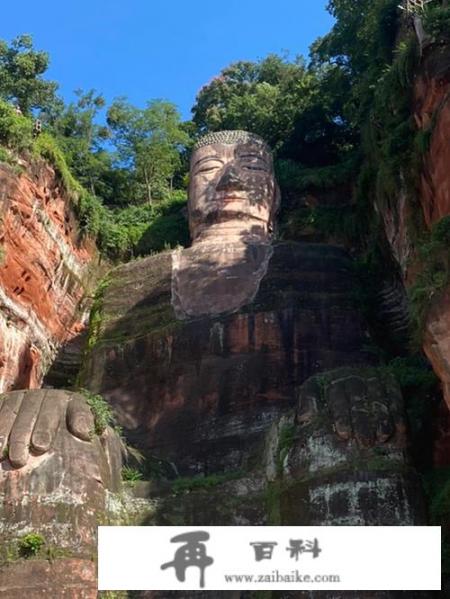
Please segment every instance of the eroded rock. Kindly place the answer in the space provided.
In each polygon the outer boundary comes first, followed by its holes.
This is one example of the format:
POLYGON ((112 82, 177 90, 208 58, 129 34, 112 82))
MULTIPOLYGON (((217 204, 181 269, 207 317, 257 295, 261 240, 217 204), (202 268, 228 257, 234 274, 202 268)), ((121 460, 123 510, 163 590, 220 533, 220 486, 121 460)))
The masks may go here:
POLYGON ((96 554, 96 535, 98 523, 108 523, 108 493, 120 491, 121 447, 119 437, 109 428, 100 436, 95 434, 93 416, 82 397, 68 392, 51 390, 15 391, 2 396, 0 414, 3 459, 0 463, 0 527, 2 542, 2 563, 0 569, 0 589, 23 597, 32 586, 36 592, 42 586, 61 583, 61 589, 67 589, 68 597, 94 597, 96 587, 94 558, 96 554), (12 551, 12 556, 19 557, 13 550, 20 538, 29 533, 38 533, 44 540, 42 559, 5 563, 5 552, 12 551), (47 553, 57 561, 51 565, 45 559, 47 553), (75 418, 71 410, 76 404, 77 408, 75 418), (52 572, 56 579, 49 582, 52 572))
POLYGON ((70 199, 59 184, 52 168, 42 162, 33 170, 29 164, 25 172, 18 176, 6 163, 0 165, 0 392, 15 389, 38 388, 60 345, 75 337, 86 325, 87 307, 82 301, 95 283, 92 268, 96 251, 92 242, 81 238, 79 227, 75 219, 70 199))
POLYGON ((171 302, 171 254, 167 253, 137 261, 120 267, 112 273, 96 320, 100 323, 96 330, 84 373, 84 385, 103 394, 114 408, 129 438, 143 450, 173 462, 180 473, 208 473, 226 468, 239 469, 256 454, 266 431, 282 411, 294 405, 295 388, 313 374, 341 366, 370 363, 373 359, 364 347, 370 339, 354 301, 355 282, 349 257, 341 248, 317 244, 282 243, 276 245, 265 276, 253 301, 234 313, 178 321, 171 302))

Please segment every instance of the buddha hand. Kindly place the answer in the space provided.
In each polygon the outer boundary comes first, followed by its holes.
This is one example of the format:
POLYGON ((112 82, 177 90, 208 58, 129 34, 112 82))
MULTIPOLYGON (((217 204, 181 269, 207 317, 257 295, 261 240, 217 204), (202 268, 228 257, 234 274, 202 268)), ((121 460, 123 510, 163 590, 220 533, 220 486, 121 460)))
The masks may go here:
POLYGON ((406 432, 405 417, 401 392, 394 378, 380 369, 374 368, 343 368, 312 377, 299 389, 297 419, 299 425, 310 425, 315 418, 330 424, 338 437, 346 441, 353 439, 363 448, 388 442, 404 443, 406 432))
POLYGON ((60 427, 64 427, 73 435, 83 441, 90 441, 94 430, 94 417, 84 397, 78 393, 49 389, 41 389, 32 391, 13 391, 0 396, 0 460, 8 458, 13 468, 20 468, 26 465, 30 456, 44 454, 50 450, 60 427))

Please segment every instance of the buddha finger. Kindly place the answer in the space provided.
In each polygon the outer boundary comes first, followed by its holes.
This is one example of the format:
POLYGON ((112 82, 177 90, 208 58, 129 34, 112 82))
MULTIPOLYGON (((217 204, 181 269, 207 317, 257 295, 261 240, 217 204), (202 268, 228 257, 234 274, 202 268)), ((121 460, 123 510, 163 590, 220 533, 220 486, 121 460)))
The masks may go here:
POLYGON ((393 377, 388 377, 385 382, 385 392, 389 408, 389 411, 396 430, 397 441, 401 444, 406 443, 407 431, 406 416, 403 396, 399 386, 393 377))
POLYGON ((346 387, 344 379, 332 382, 329 388, 329 406, 332 417, 335 432, 342 440, 349 440, 352 436, 352 428, 350 410, 346 387))
POLYGON ((402 420, 404 417, 404 399, 399 385, 392 375, 385 379, 384 383, 385 395, 389 402, 390 411, 394 418, 394 419, 398 418, 402 420))
POLYGON ((318 412, 318 406, 317 404, 319 399, 320 391, 314 379, 310 379, 302 385, 299 391, 298 396, 296 420, 300 425, 309 424, 318 412))
POLYGON ((13 467, 18 468, 22 467, 28 462, 31 438, 35 423, 37 419, 42 402, 46 392, 45 390, 26 391, 15 422, 11 431, 9 443, 9 459, 13 467))
POLYGON ((378 443, 385 443, 394 433, 394 427, 387 402, 386 391, 384 384, 380 376, 373 376, 367 380, 367 385, 370 411, 375 431, 376 439, 378 443))
POLYGON ((4 395, 2 405, 0 411, 0 459, 7 456, 8 449, 8 442, 11 429, 15 421, 23 399, 24 393, 23 391, 14 391, 4 395))
POLYGON ((47 390, 40 409, 33 431, 31 439, 31 449, 38 454, 42 454, 48 451, 52 445, 54 441, 69 399, 69 394, 63 391, 53 390, 47 390))
POLYGON ((376 427, 376 438, 378 443, 385 443, 394 435, 395 427, 387 405, 383 402, 375 401, 372 405, 372 412, 376 427))
POLYGON ((373 445, 375 437, 375 425, 372 416, 368 407, 357 403, 354 403, 351 408, 351 412, 354 434, 359 445, 363 447, 369 447, 373 445))
POLYGON ((92 413, 84 398, 79 395, 74 395, 69 402, 67 410, 67 427, 73 435, 84 441, 90 441, 95 428, 94 418, 92 413))

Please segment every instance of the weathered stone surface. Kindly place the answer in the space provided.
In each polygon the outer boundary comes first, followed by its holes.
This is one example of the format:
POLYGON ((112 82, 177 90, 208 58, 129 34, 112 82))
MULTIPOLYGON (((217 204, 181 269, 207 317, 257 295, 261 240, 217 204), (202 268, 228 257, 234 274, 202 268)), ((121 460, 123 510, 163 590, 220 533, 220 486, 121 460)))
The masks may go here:
POLYGON ((190 230, 193 243, 212 241, 214 243, 236 241, 253 243, 258 242, 266 242, 271 236, 280 199, 278 187, 275 179, 272 154, 264 141, 258 136, 242 131, 224 131, 205 135, 195 146, 191 158, 189 185, 189 201, 188 205, 190 230))
POLYGON ((294 388, 315 373, 345 365, 363 364, 372 361, 363 346, 370 341, 353 299, 355 283, 349 258, 344 249, 323 245, 283 243, 275 245, 273 255, 254 301, 233 314, 181 321, 176 319, 171 303, 171 254, 167 253, 128 264, 113 271, 95 322, 101 323, 91 334, 92 349, 87 361, 84 384, 94 391, 102 393, 114 407, 130 439, 142 449, 174 462, 180 473, 208 473, 226 468, 239 469, 258 454, 263 434, 281 411, 294 404, 294 388))
POLYGON ((194 247, 187 249, 180 249, 172 253, 172 302, 177 318, 184 319, 234 312, 254 299, 257 293, 262 279, 266 273, 273 250, 271 244, 260 244, 222 243, 197 243, 194 247))
POLYGON ((425 158, 424 166, 421 175, 421 202, 426 223, 429 227, 450 213, 450 183, 448 175, 448 166, 450 158, 450 137, 448 133, 450 128, 450 56, 449 47, 445 45, 433 45, 428 48, 423 59, 419 76, 415 79, 414 92, 415 121, 419 128, 431 131, 430 149, 425 158))
POLYGON ((78 334, 61 345, 49 369, 45 375, 43 381, 43 386, 57 389, 76 388, 78 373, 82 367, 83 359, 88 333, 88 328, 86 327, 78 334))
MULTIPOLYGON (((419 197, 425 224, 429 229, 444 217, 450 215, 450 181, 448 173, 448 166, 450 159, 450 48, 447 44, 430 44, 425 47, 419 70, 414 82, 414 96, 413 113, 418 129, 429 135, 429 147, 424 156, 420 171, 420 190, 419 197)), ((423 348, 442 384, 445 400, 450 408, 450 290, 446 290, 433 298, 424 330, 423 348)), ((398 200, 394 205, 382 207, 381 214, 384 223, 386 234, 394 256, 400 266, 404 283, 408 287, 413 284, 417 273, 421 268, 412 234, 408 229, 408 222, 413 215, 404 190, 399 190, 398 200)))
MULTIPOLYGON (((85 386, 102 393, 114 408, 128 438, 148 455, 166 463, 171 475, 187 475, 186 479, 136 485, 136 497, 109 494, 121 465, 116 439, 110 434, 91 438, 92 417, 82 398, 52 391, 9 394, 0 411, 0 442, 7 443, 9 457, 0 464, 0 489, 5 499, 1 514, 6 540, 36 529, 50 541, 70 553, 58 566, 75 558, 85 561, 62 586, 70 592, 75 583, 87 597, 92 590, 92 568, 86 563, 93 551, 94 530, 100 516, 114 523, 177 524, 416 524, 424 522, 419 483, 409 463, 401 398, 395 385, 373 367, 373 347, 358 305, 351 260, 343 248, 322 244, 277 243, 254 269, 245 252, 268 247, 276 204, 276 185, 266 151, 241 143, 204 145, 194 151, 190 206, 194 246, 175 260, 169 252, 115 268, 95 303, 83 376, 85 386), (221 245, 238 244, 237 259, 219 255, 221 245), (229 279, 224 284, 219 277, 235 277, 240 288, 234 299, 229 279), (211 162, 205 171, 196 167, 211 162)), ((7 588, 27 588, 29 579, 17 580, 19 567, 8 571, 7 588)), ((51 574, 46 563, 35 561, 38 582, 51 574)), ((346 593, 326 593, 323 597, 352 596, 346 593)))
POLYGON ((286 420, 278 426, 278 442, 275 446, 279 473, 273 490, 279 494, 279 518, 281 524, 336 525, 411 525, 424 524, 426 520, 420 480, 413 468, 408 455, 405 418, 402 397, 396 382, 378 369, 366 368, 343 368, 312 377, 299 390, 297 411, 292 421, 286 420))
POLYGON ((96 563, 85 559, 69 558, 67 559, 57 559, 52 561, 32 559, 27 561, 22 560, 18 563, 8 565, 0 570, 0 594, 3 599, 17 599, 25 597, 32 599, 40 599, 44 597, 50 597, 56 599, 97 599, 96 563))
POLYGON ((410 277, 409 271, 411 264, 411 259, 414 254, 414 246, 410 236, 409 224, 411 217, 411 209, 409 205, 406 189, 400 189, 394 205, 385 205, 381 211, 381 216, 387 240, 391 249, 392 255, 398 264, 404 281, 408 281, 410 277))
POLYGON ((433 445, 433 464, 437 467, 450 467, 450 411, 447 404, 443 401, 442 401, 439 406, 436 414, 434 418, 433 445))
POLYGON ((0 587, 20 596, 27 594, 35 579, 37 590, 42 585, 60 582, 68 597, 94 597, 95 569, 92 559, 96 553, 96 531, 99 523, 108 521, 108 492, 118 491, 120 486, 121 448, 119 438, 108 428, 100 438, 92 432, 94 422, 82 397, 68 392, 51 390, 14 391, 1 397, 0 418, 6 450, 0 463, 0 527, 3 551, 8 545, 14 547, 20 537, 31 532, 40 534, 45 540, 45 546, 59 552, 55 564, 51 565, 43 559, 0 564, 0 587), (77 407, 74 419, 70 409, 75 403, 77 407), (15 419, 5 418, 5 412, 15 414, 15 419), (51 582, 48 578, 53 572, 56 580, 51 582), (91 434, 86 434, 89 426, 91 434))
MULTIPOLYGON (((424 58, 421 73, 415 84, 415 116, 417 125, 421 128, 431 130, 430 147, 425 159, 421 177, 421 202, 426 223, 430 227, 446 216, 450 215, 450 181, 448 167, 450 159, 450 50, 448 46, 431 46, 424 58)), ((450 410, 450 287, 443 292, 433 299, 425 326, 423 348, 442 384, 443 395, 450 410)), ((442 454, 442 438, 440 445, 435 448, 435 456, 438 465, 446 461, 442 454)), ((448 415, 441 414, 443 427, 448 419, 448 415)))
POLYGON ((442 384, 442 388, 445 400, 450 410, 450 287, 443 291, 431 304, 427 317, 424 333, 423 347, 425 352, 442 384))
POLYGON ((86 306, 82 303, 87 289, 96 283, 90 268, 96 253, 93 244, 80 238, 80 231, 73 214, 70 201, 58 183, 53 170, 43 162, 34 169, 28 164, 25 173, 18 175, 6 164, 0 163, 0 391, 25 388, 36 388, 41 385, 43 376, 50 365, 60 345, 75 336, 85 326, 86 306))

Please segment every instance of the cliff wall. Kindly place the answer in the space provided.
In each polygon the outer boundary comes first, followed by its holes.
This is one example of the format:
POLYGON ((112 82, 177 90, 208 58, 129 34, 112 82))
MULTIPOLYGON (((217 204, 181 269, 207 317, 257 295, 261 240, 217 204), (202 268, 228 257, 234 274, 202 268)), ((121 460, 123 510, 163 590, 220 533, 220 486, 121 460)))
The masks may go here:
POLYGON ((446 403, 450 408, 450 287, 440 284, 434 289, 429 264, 425 264, 421 246, 437 224, 450 214, 450 180, 448 174, 450 158, 450 46, 443 44, 431 44, 425 48, 413 86, 413 117, 423 141, 424 151, 417 168, 418 191, 416 204, 410 203, 406 189, 399 191, 396 204, 384 207, 380 210, 387 238, 394 256, 399 266, 407 290, 416 285, 421 273, 428 271, 430 281, 425 308, 426 316, 422 325, 422 347, 441 382, 446 403), (417 231, 418 223, 422 230, 422 234, 417 231))
POLYGON ((0 162, 0 392, 39 387, 60 346, 74 337, 84 328, 87 314, 87 295, 95 283, 94 266, 96 255, 95 246, 81 236, 69 199, 52 168, 43 162, 23 165, 22 171, 0 162))
MULTIPOLYGON (((421 177, 421 188, 420 199, 426 226, 431 227, 450 214, 450 180, 448 170, 450 162, 450 48, 446 46, 438 46, 431 49, 424 59, 422 69, 415 86, 415 118, 418 125, 424 130, 428 130, 430 135, 429 150, 424 159, 423 171, 421 177)), ((424 349, 442 383, 445 402, 450 408, 450 285, 433 299, 425 325, 424 349)))

